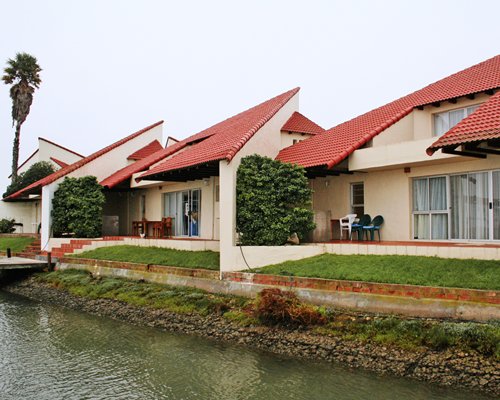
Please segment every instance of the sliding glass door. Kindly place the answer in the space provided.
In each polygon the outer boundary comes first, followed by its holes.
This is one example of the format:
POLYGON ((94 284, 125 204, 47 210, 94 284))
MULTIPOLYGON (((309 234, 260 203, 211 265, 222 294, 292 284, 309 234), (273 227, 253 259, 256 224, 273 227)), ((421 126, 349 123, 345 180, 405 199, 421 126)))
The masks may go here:
POLYGON ((494 240, 500 240, 500 171, 492 171, 492 200, 491 204, 492 212, 492 227, 493 231, 492 235, 494 240))
POLYGON ((475 173, 456 175, 450 177, 450 194, 451 200, 450 204, 451 234, 451 239, 464 239, 485 240, 489 240, 489 226, 490 222, 489 213, 489 185, 488 172, 482 172, 480 173, 475 173))
POLYGON ((414 239, 495 240, 500 240, 500 171, 487 171, 436 177, 414 178, 413 183, 413 225, 414 239))
POLYGON ((200 236, 201 209, 201 189, 193 189, 177 192, 166 193, 164 196, 164 217, 171 217, 173 221, 173 230, 172 234, 175 236, 198 237, 200 236))

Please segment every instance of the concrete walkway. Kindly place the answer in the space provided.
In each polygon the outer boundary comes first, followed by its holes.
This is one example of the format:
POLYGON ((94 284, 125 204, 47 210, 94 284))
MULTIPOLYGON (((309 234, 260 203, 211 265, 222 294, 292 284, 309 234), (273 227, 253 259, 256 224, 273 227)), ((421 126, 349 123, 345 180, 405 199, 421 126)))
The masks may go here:
POLYGON ((31 269, 40 270, 47 267, 47 262, 43 261, 25 258, 17 257, 13 257, 9 258, 5 257, 0 257, 0 271, 4 270, 27 269, 31 269))

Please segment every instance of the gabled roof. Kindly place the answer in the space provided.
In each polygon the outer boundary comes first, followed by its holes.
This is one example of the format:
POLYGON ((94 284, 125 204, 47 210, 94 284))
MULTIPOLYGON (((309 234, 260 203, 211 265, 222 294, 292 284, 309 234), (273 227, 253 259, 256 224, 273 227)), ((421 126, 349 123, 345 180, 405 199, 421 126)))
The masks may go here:
POLYGON ((186 143, 178 142, 164 149, 162 149, 140 160, 117 171, 100 182, 102 186, 110 189, 125 181, 130 179, 135 174, 142 171, 146 171, 151 166, 163 160, 185 147, 186 143))
MULTIPOLYGON (((41 140, 46 142, 52 145, 62 149, 75 155, 81 158, 84 158, 84 156, 74 151, 56 143, 47 139, 38 136, 38 140, 41 140)), ((34 156, 39 152, 39 149, 37 149, 22 163, 18 166, 18 171, 34 156)), ((53 161, 55 162, 62 167, 59 163, 54 160, 53 161)), ((69 165, 65 163, 63 163, 65 162, 59 161, 66 165, 69 165)), ((12 178, 10 174, 8 178, 12 178)))
POLYGON ((139 179, 149 178, 154 180, 154 176, 165 172, 225 159, 229 162, 235 155, 256 132, 266 123, 301 89, 295 88, 245 111, 221 122, 205 130, 192 137, 208 138, 165 161, 144 174, 139 179))
POLYGON ((313 137, 281 150, 277 157, 281 161, 293 163, 307 167, 324 166, 331 168, 343 160, 374 137, 410 113, 416 107, 493 89, 500 87, 500 54, 494 57, 427 86, 422 89, 341 124, 313 137))
POLYGON ((427 153, 431 155, 436 151, 441 148, 450 146, 455 147, 459 145, 470 143, 480 142, 493 139, 500 139, 500 90, 484 103, 471 114, 456 125, 442 136, 427 149, 427 153))
POLYGON ((156 152, 164 148, 162 147, 161 143, 157 140, 152 141, 152 142, 140 149, 128 156, 127 159, 132 160, 139 160, 143 159, 156 152))
POLYGON ((68 166, 68 164, 64 162, 53 157, 50 157, 50 161, 51 160, 55 163, 60 167, 63 168, 67 166, 68 166))
POLYGON ((163 123, 163 120, 138 131, 104 148, 74 163, 69 165, 26 187, 6 197, 4 200, 11 200, 19 197, 23 195, 32 193, 41 189, 42 187, 54 182, 59 179, 76 170, 99 157, 120 146, 163 123))
POLYGON ((325 131, 324 129, 300 113, 295 111, 281 129, 281 131, 286 131, 313 135, 321 133, 325 131))
POLYGON ((84 158, 84 156, 68 148, 58 144, 45 138, 39 137, 38 139, 46 142, 62 149, 75 155, 79 157, 84 158))

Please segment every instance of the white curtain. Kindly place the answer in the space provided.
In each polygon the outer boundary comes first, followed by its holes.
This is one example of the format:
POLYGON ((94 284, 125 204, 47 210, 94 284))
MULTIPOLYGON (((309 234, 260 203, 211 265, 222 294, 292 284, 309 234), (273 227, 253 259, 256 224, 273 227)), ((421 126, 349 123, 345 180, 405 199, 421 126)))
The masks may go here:
POLYGON ((428 183, 427 177, 423 179, 415 179, 413 182, 413 211, 428 211, 429 209, 428 183))
POLYGON ((437 136, 441 136, 450 129, 449 124, 448 113, 443 113, 441 114, 435 114, 434 117, 434 135, 437 136))
POLYGON ((414 239, 429 239, 429 230, 430 232, 429 225, 429 215, 427 214, 415 214, 414 217, 414 239))
POLYGON ((450 222, 451 228, 450 237, 453 239, 468 239, 469 221, 467 217, 467 175, 456 175, 454 176, 450 176, 450 203, 451 207, 450 216, 450 222))
POLYGON ((469 208, 470 230, 470 239, 488 239, 489 224, 488 211, 488 175, 485 171, 484 173, 477 173, 469 174, 468 183, 469 181, 469 208))
POLYGON ((450 129, 459 123, 465 116, 465 110, 463 109, 459 109, 461 110, 451 111, 449 113, 449 129, 450 129))

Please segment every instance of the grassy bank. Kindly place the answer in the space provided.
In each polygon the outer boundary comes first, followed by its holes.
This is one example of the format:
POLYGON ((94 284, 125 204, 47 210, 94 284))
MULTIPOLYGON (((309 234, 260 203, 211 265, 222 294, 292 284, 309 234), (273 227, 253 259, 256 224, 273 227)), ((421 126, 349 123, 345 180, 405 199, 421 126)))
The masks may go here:
POLYGON ((32 237, 0 237, 0 251, 6 251, 7 248, 11 248, 12 252, 21 252, 25 248, 31 244, 35 239, 32 237))
POLYGON ((478 260, 446 259, 434 257, 406 256, 348 255, 323 254, 315 257, 294 261, 290 261, 257 269, 256 272, 270 274, 320 278, 388 283, 451 287, 459 287, 481 289, 500 290, 500 261, 490 260, 478 260))
MULTIPOLYGON (((475 352, 500 359, 500 325, 498 321, 490 324, 478 323, 442 322, 430 320, 409 319, 386 316, 371 316, 342 313, 329 309, 301 305, 299 308, 321 313, 323 325, 308 327, 315 334, 338 337, 344 340, 353 340, 415 350, 428 348, 438 350, 451 348, 475 352)), ((207 293, 201 290, 183 287, 178 287, 106 277, 94 277, 86 271, 74 270, 66 270, 37 274, 35 279, 67 291, 74 295, 95 299, 100 298, 113 299, 137 306, 164 309, 177 313, 196 313, 202 315, 218 314, 243 327, 253 325, 264 325, 257 301, 234 296, 207 293)))
POLYGON ((104 247, 78 254, 70 255, 73 257, 115 261, 130 262, 170 266, 192 268, 199 268, 213 270, 219 270, 219 262, 220 258, 219 253, 211 251, 188 251, 154 247, 145 247, 126 245, 116 246, 104 247))

